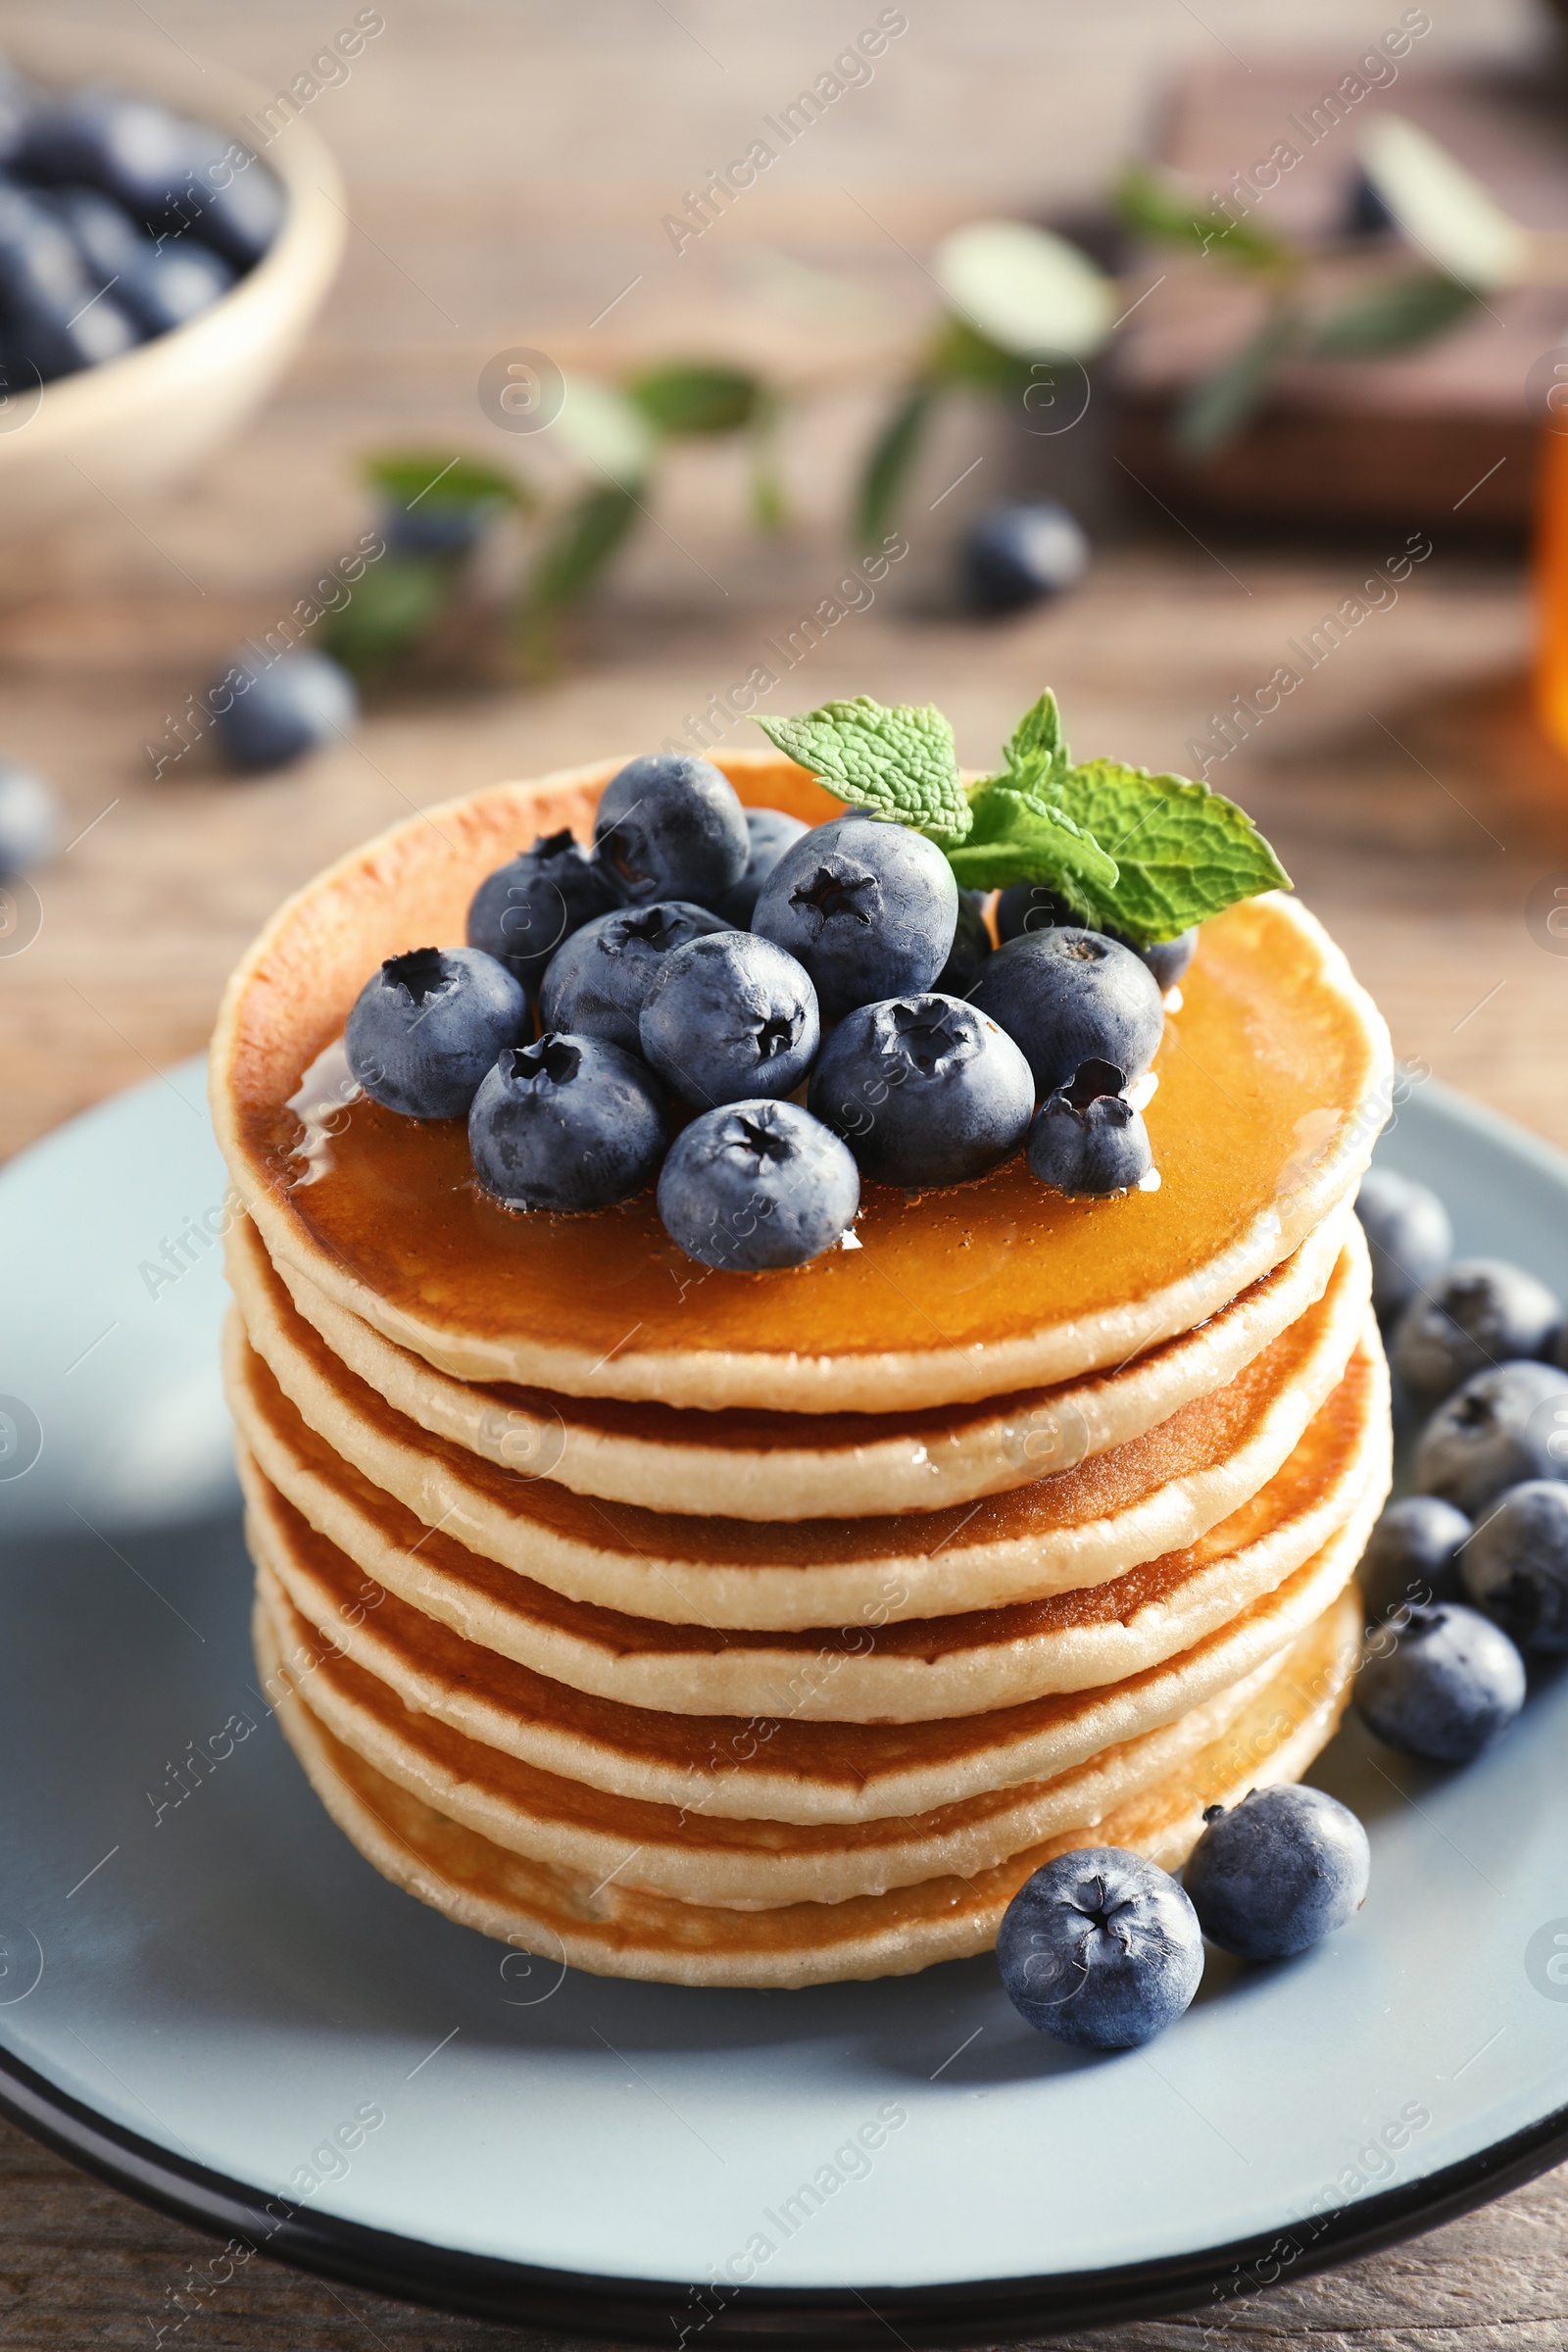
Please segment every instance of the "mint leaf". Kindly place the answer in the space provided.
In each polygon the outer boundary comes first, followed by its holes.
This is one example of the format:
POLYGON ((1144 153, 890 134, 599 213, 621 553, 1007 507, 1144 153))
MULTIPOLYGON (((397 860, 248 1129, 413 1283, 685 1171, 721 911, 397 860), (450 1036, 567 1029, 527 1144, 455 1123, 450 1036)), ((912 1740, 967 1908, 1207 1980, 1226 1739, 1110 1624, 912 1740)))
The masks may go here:
POLYGON ((971 801, 972 828, 963 843, 947 853, 960 887, 987 890, 1020 882, 1043 882, 1057 890, 1094 921, 1108 920, 1118 877, 1118 865, 1100 846, 1093 835, 1060 810, 1029 793, 994 781, 978 786, 971 801))
POLYGON ((1034 791, 1054 799, 1055 786, 1071 765, 1055 695, 1048 689, 1019 721, 1004 751, 1004 773, 999 780, 1019 791, 1034 791))
POLYGON ((1276 887, 1290 887, 1290 879, 1266 840, 1240 807, 1200 782, 1099 760, 1074 766, 1063 780, 1054 813, 1088 831, 1115 861, 1119 873, 1108 902, 1110 924, 1141 945, 1167 939, 1243 899, 1276 887))
POLYGON ((930 834, 945 844, 960 842, 971 828, 970 805, 961 784, 951 723, 934 707, 884 706, 862 695, 850 702, 832 702, 807 714, 778 718, 758 716, 757 722, 773 745, 823 783, 835 796, 930 834))

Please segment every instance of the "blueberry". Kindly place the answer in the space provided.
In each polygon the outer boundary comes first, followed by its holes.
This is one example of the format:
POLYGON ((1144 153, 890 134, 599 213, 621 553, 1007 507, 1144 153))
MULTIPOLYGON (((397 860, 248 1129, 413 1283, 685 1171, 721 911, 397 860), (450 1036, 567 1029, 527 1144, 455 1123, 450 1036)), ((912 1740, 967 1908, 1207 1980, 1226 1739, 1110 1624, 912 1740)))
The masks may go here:
POLYGON ((674 902, 636 909, 618 909, 591 919, 570 934, 546 968, 539 992, 541 1019, 545 1028, 603 1037, 631 1053, 641 1054, 640 1013, 663 958, 697 937, 720 932, 727 927, 707 909, 690 903, 674 902))
POLYGON ((1198 942, 1198 926, 1192 926, 1171 938, 1140 947, 1127 942, 1149 968, 1162 994, 1179 984, 1191 963, 1198 942))
POLYGON ((190 238, 160 246, 112 199, 88 188, 65 188, 55 197, 55 206, 99 286, 113 285, 115 296, 144 333, 152 336, 179 326, 211 307, 233 284, 233 271, 219 256, 190 238))
POLYGON ((1413 1494, 1388 1504, 1375 1526, 1356 1573, 1370 1620, 1382 1619, 1394 1608, 1458 1596, 1458 1551, 1471 1535, 1471 1520, 1451 1503, 1432 1494, 1413 1494))
POLYGON ((760 890, 782 855, 808 830, 803 821, 773 808, 747 808, 744 812, 751 848, 743 873, 714 906, 723 919, 741 929, 749 928, 760 890))
POLYGON ((169 239, 194 233, 240 270, 250 267, 271 243, 283 217, 283 193, 273 174, 221 132, 187 121, 160 105, 99 85, 78 90, 35 115, 21 150, 20 167, 47 182, 82 182, 116 198, 144 225, 169 239))
POLYGON ((932 984, 933 993, 957 997, 966 997, 995 948, 984 915, 990 893, 960 888, 954 943, 945 964, 932 984))
POLYGON ((1119 1848, 1090 1847, 1060 1855, 1033 1874, 1008 1903, 998 1935, 997 1957, 1004 1987, 1027 2024, 1063 2041, 1100 2051, 1135 2047, 1151 2039, 1189 2008, 1203 1969, 1202 1938, 1194 1905, 1175 1880, 1152 1861, 1119 1848))
POLYGON ((521 984, 494 958, 476 950, 422 948, 387 959, 362 990, 346 1023, 345 1046, 352 1076, 373 1100, 400 1114, 424 1119, 454 1118, 465 1114, 499 1054, 523 1034, 528 1004, 521 984))
POLYGON ((762 886, 753 917, 753 928, 797 957, 813 979, 824 1015, 830 1019, 894 995, 928 990, 953 949, 957 913, 958 890, 949 861, 933 841, 904 825, 851 813, 809 831, 783 855, 762 886))
POLYGON ((1508 1636, 1476 1610, 1448 1601, 1411 1609, 1403 1627, 1383 1629, 1384 1649, 1363 1663, 1355 1687, 1355 1705, 1369 1729, 1390 1747, 1433 1761, 1455 1764, 1470 1761, 1519 1714, 1526 1694, 1525 1669, 1520 1653, 1508 1636))
POLYGON ((1390 1358, 1405 1395, 1420 1411, 1432 1408, 1476 1371, 1545 1354, 1562 1320, 1562 1303, 1532 1274, 1504 1259, 1473 1258, 1454 1261, 1428 1294, 1412 1298, 1394 1332, 1390 1358))
POLYGON ((928 993, 858 1007, 838 1024, 819 1059, 808 1092, 808 1109, 848 1142, 863 1176, 890 1185, 917 1188, 948 1186, 980 1176, 1017 1149, 1029 1124, 1035 1099, 1029 1067, 1012 1040, 969 1004, 942 993, 928 993))
MULTIPOLYGON (((1044 885, 1023 883, 1009 885, 1000 893, 997 911, 998 935, 1001 942, 1054 927, 1084 927, 1083 917, 1057 893, 1044 885)), ((1142 947, 1112 929, 1102 934, 1128 949, 1148 966, 1162 994, 1179 983, 1191 962, 1199 934, 1195 925, 1164 941, 1142 947)))
POLYGON ((63 829, 59 800, 52 787, 39 775, 25 767, 0 758, 0 875, 24 875, 46 863, 56 854, 63 829))
POLYGON ((358 694, 349 673, 324 654, 298 649, 269 662, 253 652, 241 654, 210 692, 218 739, 232 764, 255 771, 283 765, 343 735, 359 717, 358 694))
POLYGON ((1006 886, 999 893, 996 915, 999 942, 1003 944, 1028 933, 1064 926, 1082 927, 1082 916, 1061 895, 1045 885, 1023 882, 1006 886))
POLYGON ((47 380, 122 355, 140 339, 137 328, 101 278, 89 272, 69 230, 44 200, 13 184, 0 184, 0 299, 7 361, 47 380))
POLYGON ((630 906, 682 900, 713 907, 740 879, 750 858, 751 843, 744 810, 728 779, 712 763, 689 755, 661 753, 636 759, 620 769, 604 788, 595 821, 595 852, 620 898, 630 906))
POLYGON ((379 511, 379 529, 389 554, 418 558, 462 557, 471 553, 481 543, 504 504, 500 499, 440 503, 431 498, 412 507, 400 499, 386 499, 379 511))
POLYGON ((987 962, 970 1000, 1011 1035, 1030 1062, 1040 1097, 1070 1087, 1082 1065, 1091 1061, 1112 1065, 1128 1083, 1146 1072, 1161 1041, 1164 1018, 1160 990, 1147 966, 1130 950, 1093 931, 1065 926, 1032 932, 1007 943, 987 962))
POLYGON ((660 1177, 657 1205, 667 1233, 688 1255, 709 1266, 750 1271, 799 1266, 835 1245, 852 1224, 859 1206, 859 1181, 855 1159, 841 1141, 805 1110, 790 1102, 759 1099, 710 1110, 686 1126, 672 1144, 660 1177))
POLYGON ((1438 1282, 1452 1255, 1452 1226, 1442 1200, 1429 1187, 1390 1169, 1373 1167, 1362 1178, 1355 1206, 1369 1246, 1373 1271, 1373 1305, 1381 1321, 1396 1316, 1419 1295, 1430 1291, 1438 1282))
POLYGON ((1031 503, 1008 501, 985 510, 971 526, 964 544, 964 569, 971 603, 984 613, 1002 613, 1023 610, 1073 587, 1083 576, 1090 562, 1090 544, 1083 529, 1065 507, 1054 501, 1031 503))
POLYGON ((1556 1654, 1568 1650, 1568 1487, 1556 1480, 1528 1480, 1506 1491, 1469 1542, 1459 1564, 1468 1596, 1525 1650, 1556 1654))
POLYGON ((1041 1182, 1065 1194, 1104 1197, 1134 1188, 1149 1174, 1153 1162, 1147 1128, 1141 1114, 1122 1097, 1124 1073, 1112 1064, 1091 1059, 1081 1064, 1070 1085, 1050 1094, 1036 1115, 1028 1137, 1027 1159, 1031 1173, 1041 1182))
POLYGON ((667 1102, 656 1075, 635 1056, 604 1039, 548 1032, 535 1043, 504 1049, 481 1082, 468 1114, 468 1137, 474 1166, 483 1187, 510 1208, 569 1212, 602 1209, 643 1191, 662 1158, 669 1126, 667 1102))
POLYGON ((818 1047, 820 1026, 815 991, 802 966, 770 942, 749 932, 725 930, 689 941, 661 961, 641 1010, 639 1030, 644 1056, 685 1101, 710 1108, 753 1098, 789 1096, 804 1080, 818 1047))
POLYGON ((466 921, 466 943, 499 958, 526 986, 536 991, 551 957, 565 939, 590 920, 613 909, 616 901, 602 871, 566 828, 536 839, 531 847, 484 878, 470 904, 466 921))
POLYGON ((1443 1497, 1475 1519, 1505 1490, 1527 1480, 1568 1476, 1568 1374, 1553 1366, 1529 1361, 1505 1364, 1473 1376, 1430 1417, 1417 1445, 1413 1481, 1419 1492, 1443 1497))
POLYGON ((1301 1953, 1347 1923, 1365 1900, 1370 1869, 1370 1846, 1361 1821, 1341 1802, 1315 1788, 1284 1785, 1250 1791, 1235 1807, 1211 1806, 1204 1811, 1205 1828, 1184 1868, 1183 1881, 1206 1938, 1245 1960, 1279 1959, 1301 1953))

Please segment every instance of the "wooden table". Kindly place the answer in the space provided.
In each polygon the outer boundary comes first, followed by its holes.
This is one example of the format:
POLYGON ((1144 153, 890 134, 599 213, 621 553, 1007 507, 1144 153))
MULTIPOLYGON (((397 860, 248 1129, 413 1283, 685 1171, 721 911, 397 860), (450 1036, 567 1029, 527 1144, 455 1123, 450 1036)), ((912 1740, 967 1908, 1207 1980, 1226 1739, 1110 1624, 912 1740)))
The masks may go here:
MULTIPOLYGON (((1260 56, 1275 38, 1260 0, 1194 13, 1141 0, 1104 15, 1028 0, 911 13, 910 30, 740 212, 676 262, 659 218, 758 119, 822 69, 860 20, 817 0, 767 16, 691 0, 670 11, 403 0, 344 89, 324 93, 312 118, 346 163, 356 226, 344 278, 301 364, 243 443, 187 489, 0 557, 1 747, 53 774, 70 804, 74 846, 39 882, 45 923, 26 955, 0 961, 0 1151, 17 1150, 75 1110, 202 1045, 225 971, 276 900, 333 855, 417 807, 497 778, 660 742, 834 585, 844 559, 831 522, 899 347, 930 311, 920 255, 938 232, 976 213, 1063 203, 1101 181, 1139 127, 1156 74, 1213 43, 1260 56), (478 414, 473 385, 491 353, 520 341, 583 367, 681 345, 837 380, 791 431, 788 467, 799 522, 776 549, 745 536, 737 472, 722 453, 681 460, 644 542, 576 636, 569 672, 533 695, 501 680, 384 690, 352 743, 282 776, 235 785, 193 756, 158 784, 140 747, 247 631, 264 628, 368 519, 348 464, 363 447, 414 439, 516 459, 478 414), (860 289, 847 305, 779 262, 783 251, 860 289)), ((1530 627, 1519 567, 1459 554, 1439 513, 1421 519, 1435 552, 1210 778, 1251 808, 1386 1008, 1401 1054, 1568 1148, 1568 962, 1538 947, 1524 916, 1531 885, 1568 869, 1568 771, 1531 730, 1522 682, 1530 627)), ((1045 682, 1055 684, 1079 748, 1190 768, 1192 743, 1394 549, 1379 542, 1308 553, 1192 537, 1127 483, 1078 485, 1105 524, 1095 573, 1071 602, 991 630, 956 618, 938 595, 955 521, 1031 458, 983 417, 954 418, 909 501, 910 557, 870 609, 843 621, 779 693, 779 709, 858 691, 942 704, 979 763, 1045 682)), ((1557 2347, 1568 2303, 1568 2176, 1558 2175, 1405 2249, 1256 2297, 1226 2315, 1229 2341, 1557 2347)), ((9 2349, 144 2343, 204 2244, 0 2128, 0 2340, 9 2349)), ((182 2335, 192 2346, 487 2345, 507 2338, 255 2264, 182 2335)), ((291 0, 255 19, 200 0, 161 0, 140 29, 278 86, 318 47, 329 19, 291 0)), ((1480 0, 1446 9, 1433 53, 1524 41, 1480 0)), ((1316 11, 1315 41, 1364 42, 1362 14, 1344 4, 1316 11)), ((1199 2320, 1112 2330, 1125 2347, 1193 2343, 1199 2320)), ((122 7, 79 0, 84 71, 96 25, 125 35, 122 7)))

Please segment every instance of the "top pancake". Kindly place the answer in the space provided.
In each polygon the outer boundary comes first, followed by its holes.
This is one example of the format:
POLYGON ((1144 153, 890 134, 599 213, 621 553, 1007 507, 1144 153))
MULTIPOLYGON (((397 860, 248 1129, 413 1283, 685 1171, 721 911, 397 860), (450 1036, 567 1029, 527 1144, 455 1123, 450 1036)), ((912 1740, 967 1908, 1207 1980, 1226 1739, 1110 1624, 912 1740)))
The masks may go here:
MULTIPOLYGON (((567 824, 586 838, 598 793, 618 761, 474 794, 398 828, 338 863, 283 907, 232 977, 215 1035, 211 1082, 218 1138, 268 1249, 349 1312, 456 1378, 710 1408, 891 1412, 1077 1378, 1199 1324, 1290 1254, 1356 1182, 1386 1111, 1391 1061, 1385 1026, 1334 945, 1298 905, 1278 895, 1249 902, 1206 923, 1156 1063, 1160 1086, 1147 1113, 1161 1188, 1109 1200, 1067 1200, 1037 1185, 1019 1159, 971 1186, 917 1197, 867 1186, 856 1251, 834 1251, 804 1268, 758 1276, 703 1270, 667 1241, 650 1195, 594 1216, 511 1215, 476 1190, 462 1121, 416 1123, 360 1101, 301 1184, 301 1122, 287 1106, 309 1065, 335 1040, 366 978, 390 954, 463 939, 466 905, 481 878, 542 832, 567 824)), ((719 758, 743 799, 818 821, 839 807, 794 764, 768 752, 719 758)))

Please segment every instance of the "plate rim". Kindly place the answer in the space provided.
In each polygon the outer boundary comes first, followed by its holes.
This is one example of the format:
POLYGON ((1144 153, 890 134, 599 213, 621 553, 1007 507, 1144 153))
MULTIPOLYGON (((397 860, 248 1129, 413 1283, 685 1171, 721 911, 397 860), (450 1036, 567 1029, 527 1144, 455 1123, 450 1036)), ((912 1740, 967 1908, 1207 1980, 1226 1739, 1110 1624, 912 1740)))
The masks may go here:
MULTIPOLYGON (((890 2329, 919 2347, 1019 2340, 1048 2328, 1107 2325, 1234 2301, 1431 2230, 1545 2173, 1568 2153, 1568 2105, 1436 2172, 1329 2211, 1314 2231, 1299 2223, 1194 2252, 1086 2271, 898 2287, 730 2287, 721 2306, 677 2335, 704 2338, 712 2352, 748 2352, 761 2341, 787 2352, 881 2352, 890 2329)), ((169 2151, 67 2092, 8 2051, 0 2050, 0 2116, 81 2168, 155 2210, 305 2272, 422 2307, 513 2326, 568 2328, 601 2340, 667 2344, 683 2300, 702 2313, 718 2292, 710 2285, 566 2271, 432 2243, 298 2206, 169 2151)))

